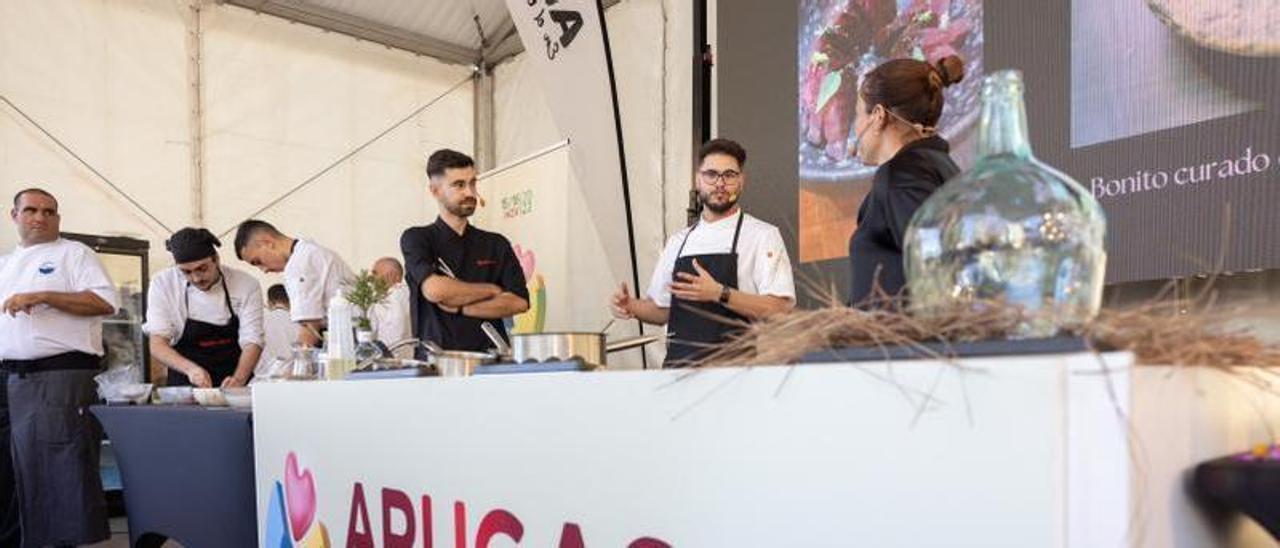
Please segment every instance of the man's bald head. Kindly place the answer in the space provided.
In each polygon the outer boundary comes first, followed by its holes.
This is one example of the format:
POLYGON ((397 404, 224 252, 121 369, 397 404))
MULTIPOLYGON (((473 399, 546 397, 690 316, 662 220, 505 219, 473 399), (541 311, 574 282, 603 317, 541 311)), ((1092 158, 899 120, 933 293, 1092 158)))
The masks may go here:
POLYGON ((403 267, 397 259, 390 257, 384 257, 376 260, 371 270, 373 274, 386 281, 390 285, 394 286, 402 281, 404 276, 404 272, 403 267))

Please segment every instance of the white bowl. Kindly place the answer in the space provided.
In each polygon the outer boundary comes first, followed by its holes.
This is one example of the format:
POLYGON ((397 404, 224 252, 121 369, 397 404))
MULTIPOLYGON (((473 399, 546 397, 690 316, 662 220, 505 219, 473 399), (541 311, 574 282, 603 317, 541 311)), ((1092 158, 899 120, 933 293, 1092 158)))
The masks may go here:
POLYGON ((171 387, 160 387, 156 389, 161 404, 170 405, 191 405, 196 403, 195 397, 193 391, 193 387, 187 386, 173 386, 171 387))
POLYGON ((222 395, 229 406, 238 409, 248 409, 252 408, 252 387, 247 387, 225 388, 221 389, 222 395))
POLYGON ((219 388, 194 388, 193 393, 196 401, 199 405, 207 407, 224 407, 228 405, 227 401, 219 388))
POLYGON ((153 388, 153 384, 147 383, 131 383, 117 386, 114 390, 115 395, 107 400, 110 403, 132 403, 141 405, 148 402, 153 388))

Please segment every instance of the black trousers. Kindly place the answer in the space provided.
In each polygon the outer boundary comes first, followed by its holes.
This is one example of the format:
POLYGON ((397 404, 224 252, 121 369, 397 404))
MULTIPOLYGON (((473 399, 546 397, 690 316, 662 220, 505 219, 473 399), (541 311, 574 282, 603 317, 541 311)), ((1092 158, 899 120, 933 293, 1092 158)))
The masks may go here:
POLYGON ((8 373, 0 369, 0 548, 16 548, 20 546, 19 511, 16 482, 11 453, 11 431, 8 410, 7 379, 8 373))
POLYGON ((98 469, 102 428, 88 410, 97 397, 93 378, 97 370, 49 370, 21 375, 10 373, 7 380, 8 416, 18 499, 22 544, 24 548, 51 546, 75 546, 99 542, 109 538, 105 497, 98 469))

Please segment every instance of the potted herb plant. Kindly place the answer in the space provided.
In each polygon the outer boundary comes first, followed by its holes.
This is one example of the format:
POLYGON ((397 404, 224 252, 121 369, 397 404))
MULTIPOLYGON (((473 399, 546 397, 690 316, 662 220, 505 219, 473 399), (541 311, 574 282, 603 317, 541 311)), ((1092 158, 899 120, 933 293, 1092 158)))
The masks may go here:
POLYGON ((355 319, 355 326, 358 331, 372 332, 371 312, 373 308, 385 301, 389 295, 391 287, 385 280, 366 270, 362 270, 358 275, 347 284, 344 295, 345 299, 357 309, 358 315, 355 319))

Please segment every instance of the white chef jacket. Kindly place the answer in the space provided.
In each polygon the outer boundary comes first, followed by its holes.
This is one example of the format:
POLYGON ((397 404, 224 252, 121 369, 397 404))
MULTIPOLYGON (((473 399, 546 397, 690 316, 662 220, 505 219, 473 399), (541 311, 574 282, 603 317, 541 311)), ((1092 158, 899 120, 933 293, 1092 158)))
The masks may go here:
POLYGON ((298 239, 284 270, 284 285, 290 300, 291 317, 294 322, 321 320, 326 319, 328 302, 334 296, 340 294, 343 284, 355 277, 348 265, 333 251, 306 240, 298 239))
MULTIPOLYGON (((9 254, 0 257, 0 303, 16 294, 43 291, 71 293, 91 291, 117 310, 120 305, 117 290, 96 254, 82 243, 60 238, 52 242, 17 248, 9 254)), ((65 313, 47 305, 38 305, 29 313, 19 313, 13 317, 0 312, 0 359, 23 360, 41 359, 68 352, 77 351, 100 356, 104 354, 102 339, 102 316, 84 317, 65 313)))
POLYGON ((216 283, 209 291, 202 291, 189 283, 184 274, 175 266, 161 271, 152 278, 148 293, 148 308, 143 331, 150 335, 166 337, 172 346, 181 339, 186 321, 190 319, 217 325, 225 325, 230 321, 231 313, 226 304, 226 296, 229 291, 231 307, 239 319, 238 343, 242 349, 250 345, 263 346, 263 301, 260 282, 248 273, 223 265, 221 267, 227 290, 223 291, 223 283, 216 283))
MULTIPOLYGON (((386 300, 370 310, 371 322, 378 340, 389 346, 411 337, 410 308, 410 292, 407 284, 402 281, 391 288, 386 300)), ((399 357, 412 357, 413 347, 405 347, 409 352, 398 351, 399 357)))
POLYGON ((292 357, 292 345, 298 338, 300 327, 291 320, 289 310, 282 308, 272 308, 265 311, 263 323, 264 331, 264 345, 260 360, 255 369, 255 374, 260 375, 266 372, 268 367, 278 358, 287 360, 292 357))
POLYGON ((746 215, 742 225, 737 248, 738 257, 737 268, 738 272, 737 289, 747 294, 770 295, 796 301, 793 274, 785 245, 777 228, 740 210, 735 215, 710 223, 700 220, 691 234, 689 226, 670 237, 652 275, 646 296, 660 307, 669 308, 671 304, 671 294, 668 285, 672 281, 678 251, 687 234, 689 238, 680 256, 730 253, 735 229, 740 215, 746 215))

